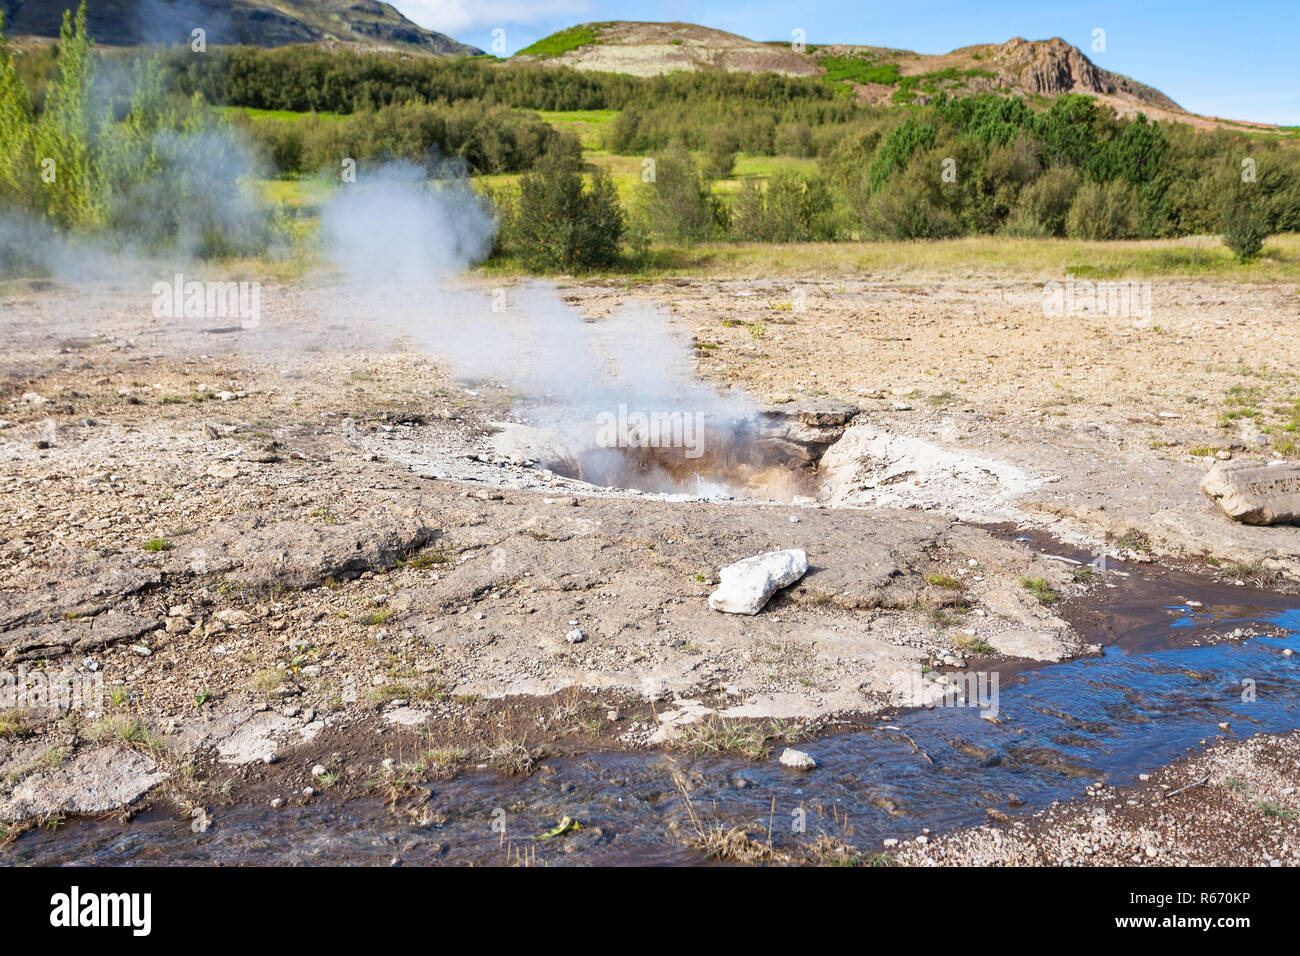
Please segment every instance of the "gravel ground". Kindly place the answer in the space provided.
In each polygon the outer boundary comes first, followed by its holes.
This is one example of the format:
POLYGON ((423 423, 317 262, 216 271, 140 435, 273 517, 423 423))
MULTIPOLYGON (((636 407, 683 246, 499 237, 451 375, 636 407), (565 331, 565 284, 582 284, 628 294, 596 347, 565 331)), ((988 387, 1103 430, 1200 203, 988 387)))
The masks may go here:
POLYGON ((1035 866, 1300 866, 1300 797, 1300 732, 1221 741, 1154 773, 1136 787, 1094 786, 1083 799, 1057 805, 1027 819, 1008 821, 934 837, 912 837, 887 851, 897 863, 910 866, 1030 865, 1035 866))
POLYGON ((174 785, 196 756, 247 763, 328 732, 414 709, 416 723, 462 722, 472 761, 502 750, 491 701, 582 690, 592 711, 638 713, 602 724, 593 736, 633 748, 672 737, 675 723, 701 714, 810 722, 897 705, 898 676, 926 667, 935 686, 945 671, 1012 657, 1051 659, 1092 651, 1022 580, 1028 577, 1067 598, 1088 592, 1070 569, 969 520, 1035 523, 1080 546, 1138 560, 1221 556, 1225 578, 1283 585, 1299 566, 1300 529, 1236 527, 1194 490, 1205 461, 1186 452, 1208 442, 1271 455, 1250 428, 1278 424, 1296 385, 1294 289, 1180 283, 1160 291, 1151 323, 1049 319, 1033 311, 1034 289, 972 279, 923 286, 904 284, 673 282, 628 289, 597 281, 564 288, 565 299, 594 321, 630 297, 663 310, 673 334, 696 339, 697 372, 722 390, 739 385, 763 400, 842 399, 865 408, 856 423, 898 456, 881 480, 841 483, 843 509, 759 501, 704 501, 595 489, 496 451, 492 435, 517 415, 509 382, 459 382, 398 330, 363 316, 341 325, 334 290, 292 286, 265 290, 263 327, 250 333, 198 320, 155 320, 137 286, 3 290, 4 380, 0 403, 0 667, 55 665, 104 678, 106 713, 9 715, 0 726, 1 797, 12 816, 111 809, 157 784, 160 768, 174 785), (715 614, 704 601, 722 565, 775 546, 807 549, 812 572, 754 619, 715 614), (1250 386, 1259 415, 1222 430, 1216 420, 1236 384, 1250 386), (73 770, 107 785, 91 800, 73 770))

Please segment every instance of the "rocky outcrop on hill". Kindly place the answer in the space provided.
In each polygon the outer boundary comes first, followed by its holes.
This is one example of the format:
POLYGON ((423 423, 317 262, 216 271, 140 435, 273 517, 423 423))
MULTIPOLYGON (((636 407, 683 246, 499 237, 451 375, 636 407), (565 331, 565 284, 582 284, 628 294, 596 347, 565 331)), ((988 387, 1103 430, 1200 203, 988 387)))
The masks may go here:
MULTIPOLYGON (((133 45, 145 43, 188 43, 194 28, 203 28, 208 44, 240 44, 269 47, 300 43, 329 42, 440 55, 475 55, 484 52, 411 22, 390 4, 370 0, 202 0, 96 0, 88 6, 88 30, 97 43, 109 45, 133 45)), ((7 34, 58 37, 64 8, 75 8, 76 0, 54 3, 31 0, 0 0, 7 34)))
POLYGON ((1179 109, 1176 103, 1160 92, 1123 76, 1098 68, 1076 47, 1059 38, 1042 41, 1030 41, 1017 37, 990 51, 992 59, 1006 79, 1028 92, 1051 96, 1070 93, 1111 94, 1121 93, 1167 109, 1179 109))

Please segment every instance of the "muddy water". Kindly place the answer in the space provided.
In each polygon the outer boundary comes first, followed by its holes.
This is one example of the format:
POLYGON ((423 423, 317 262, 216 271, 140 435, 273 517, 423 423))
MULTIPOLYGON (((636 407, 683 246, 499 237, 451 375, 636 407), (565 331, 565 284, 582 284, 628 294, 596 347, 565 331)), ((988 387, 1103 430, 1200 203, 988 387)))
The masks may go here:
POLYGON ((1248 588, 1219 586, 1180 572, 1128 567, 1129 577, 1106 573, 1096 599, 1071 612, 1076 624, 1105 648, 1101 656, 1034 668, 999 666, 999 722, 986 720, 972 707, 937 708, 890 715, 872 729, 831 735, 800 746, 816 756, 820 769, 803 775, 770 762, 673 754, 597 754, 550 761, 526 779, 479 772, 430 786, 426 797, 392 810, 376 799, 333 805, 326 800, 279 812, 260 805, 221 809, 205 835, 162 811, 143 814, 130 823, 80 822, 26 836, 0 855, 3 862, 60 863, 492 863, 523 858, 541 863, 698 863, 700 854, 684 845, 693 814, 704 824, 771 826, 774 844, 787 846, 828 833, 875 853, 883 840, 984 822, 989 808, 1015 816, 1079 795, 1085 783, 1103 780, 1120 785, 1221 734, 1218 723, 1228 721, 1235 736, 1300 728, 1300 654, 1287 658, 1283 648, 1300 649, 1300 601, 1248 588), (564 815, 581 822, 581 828, 561 837, 539 840, 564 815))

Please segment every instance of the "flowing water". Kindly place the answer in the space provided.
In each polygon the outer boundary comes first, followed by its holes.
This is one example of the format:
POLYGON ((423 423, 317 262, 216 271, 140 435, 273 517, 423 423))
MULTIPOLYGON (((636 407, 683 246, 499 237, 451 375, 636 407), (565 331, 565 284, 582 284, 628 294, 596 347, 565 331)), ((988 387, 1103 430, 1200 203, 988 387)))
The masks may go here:
POLYGON ((166 811, 148 811, 128 823, 84 821, 26 835, 0 854, 0 861, 40 863, 221 863, 226 864, 503 862, 651 864, 700 862, 702 854, 685 846, 693 814, 705 825, 770 827, 777 847, 815 839, 822 831, 876 853, 883 839, 982 823, 990 807, 1015 816, 1079 795, 1087 782, 1127 783, 1221 733, 1218 724, 1227 720, 1235 737, 1300 728, 1300 656, 1285 656, 1283 648, 1300 649, 1300 600, 1250 588, 1221 586, 1182 572, 1140 568, 1127 577, 1106 574, 1096 597, 1072 612, 1076 625, 1105 649, 1101 655, 1043 667, 999 665, 998 721, 986 720, 975 707, 945 707, 887 715, 872 729, 833 734, 799 745, 817 758, 820 768, 808 774, 738 758, 665 753, 601 753, 551 760, 525 779, 481 771, 430 785, 428 798, 408 812, 369 798, 339 805, 324 799, 286 810, 246 805, 217 809, 212 829, 199 835, 166 811), (565 815, 581 823, 580 829, 552 839, 538 840, 565 815))

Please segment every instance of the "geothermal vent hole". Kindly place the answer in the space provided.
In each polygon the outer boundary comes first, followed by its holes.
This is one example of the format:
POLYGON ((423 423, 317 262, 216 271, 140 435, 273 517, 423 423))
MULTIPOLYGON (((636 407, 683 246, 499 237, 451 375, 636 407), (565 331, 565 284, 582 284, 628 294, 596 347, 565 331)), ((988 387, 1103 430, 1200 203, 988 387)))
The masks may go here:
POLYGON ((833 403, 779 406, 741 418, 708 418, 684 425, 679 417, 626 416, 583 425, 576 441, 570 436, 541 463, 555 473, 595 485, 655 493, 686 494, 701 497, 733 497, 790 501, 799 496, 816 496, 819 478, 817 465, 823 453, 836 441, 857 409, 833 403))

